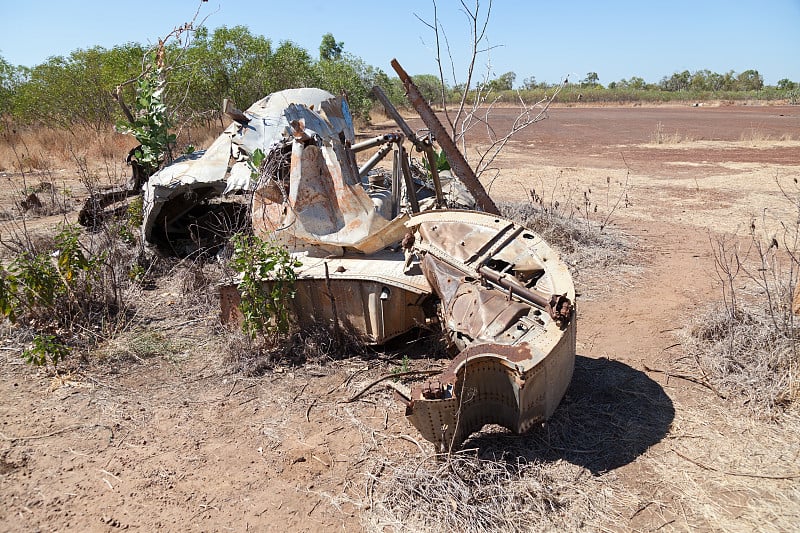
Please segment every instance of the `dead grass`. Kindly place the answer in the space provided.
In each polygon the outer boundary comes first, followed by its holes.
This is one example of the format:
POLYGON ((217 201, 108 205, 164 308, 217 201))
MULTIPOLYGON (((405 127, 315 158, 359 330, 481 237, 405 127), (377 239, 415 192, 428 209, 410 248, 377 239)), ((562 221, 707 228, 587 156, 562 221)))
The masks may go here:
POLYGON ((343 333, 338 341, 330 329, 321 324, 316 327, 302 328, 295 328, 289 335, 272 338, 256 337, 252 338, 237 329, 226 329, 224 333, 226 337, 225 352, 226 361, 236 371, 246 376, 259 376, 279 366, 288 366, 295 367, 310 364, 324 364, 332 361, 360 356, 367 353, 368 347, 353 334, 343 333))
POLYGON ((602 228, 599 222, 582 217, 577 211, 569 208, 567 204, 554 203, 548 206, 531 202, 500 202, 499 206, 502 215, 515 221, 538 233, 549 244, 562 252, 562 258, 569 266, 574 276, 579 277, 582 272, 602 270, 604 277, 609 274, 608 269, 623 268, 632 249, 631 239, 619 230, 611 227, 602 228))
MULTIPOLYGON (((710 239, 720 291, 720 301, 694 316, 682 333, 681 338, 690 362, 695 363, 703 378, 725 396, 748 407, 753 416, 778 418, 788 409, 797 409, 800 398, 800 352, 797 347, 800 336, 800 318, 794 313, 800 309, 795 298, 800 277, 800 219, 779 220, 779 231, 773 232, 775 224, 765 216, 760 220, 751 217, 748 234, 744 236, 730 235, 710 239)), ((783 189, 785 197, 793 205, 795 213, 800 212, 800 191, 794 183, 795 190, 783 189)))
POLYGON ((455 454, 441 463, 432 458, 410 459, 396 463, 382 462, 370 476, 377 480, 376 473, 383 470, 391 472, 378 480, 370 509, 365 518, 367 528, 372 531, 399 531, 432 532, 449 531, 472 532, 539 531, 594 531, 599 520, 608 521, 601 514, 608 506, 610 492, 601 478, 595 478, 585 469, 564 461, 551 463, 494 461, 477 458, 469 452, 455 454))
POLYGON ((740 142, 755 145, 767 143, 780 142, 790 142, 795 140, 791 133, 786 133, 776 136, 770 134, 757 127, 751 127, 745 129, 740 136, 740 142))
POLYGON ((792 325, 781 327, 763 306, 764 302, 752 301, 739 308, 738 312, 730 313, 726 308, 714 307, 694 317, 689 326, 682 331, 681 339, 687 353, 694 359, 702 374, 702 379, 707 380, 723 395, 748 406, 752 414, 757 416, 778 417, 786 409, 800 400, 800 358, 797 345, 799 335, 796 327, 792 325))
POLYGON ((655 129, 651 135, 650 141, 654 144, 661 145, 665 144, 670 145, 681 144, 679 143, 692 141, 693 139, 676 131, 674 132, 667 132, 662 122, 659 121, 656 125, 655 129))
MULTIPOLYGON (((118 133, 111 128, 98 132, 94 130, 77 128, 71 130, 42 127, 30 127, 3 131, 0 146, 0 172, 10 172, 17 173, 53 169, 57 170, 74 166, 75 157, 94 162, 92 171, 113 169, 115 175, 129 174, 115 167, 123 167, 127 153, 138 144, 131 136, 118 133)), ((210 126, 184 127, 179 133, 176 148, 176 155, 182 153, 189 144, 196 149, 205 148, 218 137, 220 129, 218 125, 210 126)))
POLYGON ((617 509, 629 508, 631 496, 616 483, 612 471, 634 461, 666 436, 674 415, 673 405, 661 387, 643 373, 616 361, 578 357, 572 384, 559 408, 545 426, 518 436, 496 426, 488 427, 472 436, 464 445, 465 451, 450 456, 405 458, 378 460, 368 477, 369 512, 367 522, 371 530, 418 531, 596 531, 620 518, 617 509))
POLYGON ((648 454, 644 462, 654 474, 642 478, 642 500, 650 512, 671 531, 754 531, 779 532, 794 531, 800 520, 800 463, 797 452, 797 435, 800 430, 800 418, 795 415, 785 416, 779 424, 754 419, 728 405, 716 405, 712 400, 703 405, 677 406, 677 415, 671 432, 657 453, 648 454))

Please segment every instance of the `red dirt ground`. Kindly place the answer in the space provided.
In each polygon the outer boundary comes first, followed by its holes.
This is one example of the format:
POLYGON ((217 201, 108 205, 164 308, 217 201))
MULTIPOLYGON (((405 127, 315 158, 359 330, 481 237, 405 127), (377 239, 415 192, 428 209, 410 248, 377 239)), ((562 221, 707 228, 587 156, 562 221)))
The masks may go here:
MULTIPOLYGON (((222 354, 227 337, 216 330, 214 307, 185 308, 190 298, 168 283, 145 296, 159 307, 145 325, 162 355, 97 364, 78 369, 65 381, 23 365, 16 345, 0 346, 0 531, 352 531, 369 527, 368 486, 375 458, 424 457, 412 440, 420 440, 388 393, 377 392, 354 404, 339 403, 367 382, 399 365, 396 360, 353 358, 321 366, 282 369, 254 379, 233 373, 222 354)), ((491 183, 491 195, 498 200, 522 200, 530 188, 556 199, 590 192, 601 216, 634 239, 636 272, 589 272, 579 284, 578 349, 584 369, 608 360, 621 364, 633 380, 652 382, 668 404, 650 420, 661 427, 650 446, 614 463, 613 468, 591 473, 605 484, 605 505, 583 528, 588 531, 789 531, 800 522, 800 489, 796 478, 775 475, 800 472, 797 434, 771 422, 748 419, 739 408, 691 381, 669 376, 682 355, 674 333, 717 294, 708 236, 746 226, 751 215, 767 213, 773 222, 792 214, 775 181, 800 178, 800 108, 772 106, 699 107, 551 108, 549 119, 518 134, 497 163, 500 173, 491 183), (613 206, 620 194, 628 194, 627 206, 613 206)), ((515 115, 504 107, 491 116, 496 131, 504 131, 515 115)), ((578 450, 562 459, 583 465, 578 450)), ((123 333, 117 351, 139 332, 123 333)))

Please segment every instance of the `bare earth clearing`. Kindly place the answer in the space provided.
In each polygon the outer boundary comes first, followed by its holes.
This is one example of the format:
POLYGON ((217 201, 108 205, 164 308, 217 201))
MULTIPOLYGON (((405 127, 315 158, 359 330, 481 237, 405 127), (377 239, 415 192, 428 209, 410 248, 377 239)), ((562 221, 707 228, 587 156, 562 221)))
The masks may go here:
MULTIPOLYGON (((775 181, 800 179, 800 107, 733 107, 555 108, 548 119, 517 136, 498 163, 500 173, 489 191, 496 200, 524 200, 531 188, 546 199, 581 201, 586 192, 599 210, 589 216, 603 220, 623 196, 608 221, 635 242, 628 268, 578 274, 578 359, 572 387, 549 425, 526 436, 478 436, 464 445, 483 456, 507 447, 507 461, 539 462, 550 477, 563 482, 554 498, 573 503, 517 525, 602 531, 791 531, 800 523, 800 445, 797 410, 775 421, 757 419, 744 407, 684 378, 690 372, 675 333, 718 296, 708 236, 747 227, 753 214, 769 224, 796 217, 775 181), (604 415, 588 422, 580 416, 586 404, 602 405, 604 415)), ((388 392, 378 387, 355 403, 341 403, 372 380, 401 365, 389 355, 354 357, 324 364, 281 368, 255 379, 236 374, 224 355, 228 335, 218 328, 214 298, 186 289, 186 280, 172 275, 140 295, 147 309, 137 323, 104 348, 106 361, 76 368, 69 377, 59 379, 23 364, 16 346, 0 347, 0 530, 5 531, 190 531, 351 531, 392 527, 381 510, 381 495, 395 465, 421 465, 435 450, 420 439, 388 392), (144 341, 156 348, 136 351, 144 341)), ((498 131, 514 116, 501 109, 494 114, 498 131)), ((436 366, 436 360, 412 359, 411 368, 436 366)), ((373 130, 395 129, 379 122, 373 130)))

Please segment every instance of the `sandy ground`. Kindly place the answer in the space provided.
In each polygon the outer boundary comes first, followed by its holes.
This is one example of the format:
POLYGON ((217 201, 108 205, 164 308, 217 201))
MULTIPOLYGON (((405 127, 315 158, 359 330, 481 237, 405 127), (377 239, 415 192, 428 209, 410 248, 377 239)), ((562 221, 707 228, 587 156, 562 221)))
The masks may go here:
MULTIPOLYGON (((780 190, 800 177, 800 107, 731 107, 556 108, 548 119, 517 136, 498 160, 499 175, 491 181, 491 195, 498 200, 521 200, 532 190, 549 199, 590 197, 591 215, 632 238, 631 272, 594 272, 579 279, 578 356, 575 381, 554 417, 563 424, 585 400, 608 403, 609 413, 625 413, 624 405, 638 405, 637 417, 611 416, 584 427, 573 441, 594 442, 588 449, 565 446, 531 458, 585 474, 572 490, 593 492, 590 507, 580 509, 586 531, 792 531, 800 522, 800 446, 791 416, 778 423, 753 418, 740 406, 691 381, 676 376, 683 354, 674 334, 718 294, 708 238, 747 227, 754 216, 770 230, 797 215, 780 190), (610 454, 611 442, 635 433, 641 446, 610 454), (618 380, 599 379, 613 371, 618 380)), ((389 394, 379 389, 355 403, 341 403, 365 384, 401 364, 389 354, 354 357, 321 365, 281 368, 255 379, 234 373, 223 355, 227 335, 216 327, 216 310, 178 288, 173 278, 141 296, 158 308, 106 348, 106 361, 80 367, 61 379, 25 366, 15 345, 0 346, 0 531, 353 531, 372 528, 380 520, 374 503, 387 462, 420 461, 434 450, 419 438, 389 394), (145 337, 156 347, 150 356, 116 356, 145 337)), ((514 118, 509 110, 499 110, 492 119, 498 132, 514 118)), ((532 436, 514 437, 517 448, 546 436, 547 426, 532 436)), ((410 362, 415 369, 437 364, 423 357, 410 362)))

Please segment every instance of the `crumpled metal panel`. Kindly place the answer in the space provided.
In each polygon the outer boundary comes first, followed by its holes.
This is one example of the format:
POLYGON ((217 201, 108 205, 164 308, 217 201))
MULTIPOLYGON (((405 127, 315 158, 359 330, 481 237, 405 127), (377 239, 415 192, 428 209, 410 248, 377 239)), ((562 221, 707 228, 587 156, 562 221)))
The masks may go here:
MULTIPOLYGON (((315 257, 304 253, 295 257, 302 263, 296 270, 295 297, 290 303, 294 316, 302 327, 324 327, 332 331, 336 328, 369 344, 381 344, 416 327, 425 325, 434 314, 432 291, 424 275, 404 272, 404 255, 402 251, 384 250, 366 257, 360 254, 351 254, 341 257, 315 257)), ((221 321, 225 324, 240 324, 242 319, 238 306, 241 300, 236 284, 220 287, 221 321)))
MULTIPOLYGON (((208 149, 179 158, 172 164, 150 177, 144 189, 144 220, 142 231, 145 242, 153 242, 155 227, 160 230, 173 224, 181 225, 183 216, 202 200, 213 196, 228 195, 253 189, 255 185, 251 178, 252 168, 248 162, 255 150, 259 149, 266 154, 304 128, 305 123, 322 130, 326 137, 352 142, 354 138, 352 119, 345 101, 324 90, 313 88, 301 88, 276 92, 256 102, 244 112, 247 123, 233 122, 208 149), (200 191, 201 199, 191 195, 194 191, 200 191), (176 206, 164 207, 173 202, 176 206)), ((337 165, 342 159, 341 153, 336 156, 326 156, 330 165, 337 165)), ((358 202, 364 204, 364 199, 359 195, 358 202)), ((361 220, 364 225, 369 226, 366 220, 361 220)), ((375 230, 381 229, 380 222, 375 230)))
POLYGON ((407 224, 416 233, 412 249, 423 256, 421 266, 432 288, 442 301, 442 315, 446 333, 461 351, 443 372, 412 388, 406 411, 407 417, 425 438, 436 444, 440 451, 450 451, 486 424, 498 424, 516 432, 524 432, 551 415, 568 387, 574 366, 576 334, 573 306, 574 288, 567 268, 557 255, 537 234, 504 218, 482 213, 458 211, 434 211, 413 216, 407 224), (567 318, 548 309, 546 293, 556 293, 569 305, 567 318))
POLYGON ((303 250, 319 254, 343 254, 346 247, 371 254, 402 238, 406 228, 398 221, 392 224, 377 211, 372 199, 362 186, 353 154, 346 141, 354 136, 351 129, 343 131, 339 128, 350 127, 349 117, 344 117, 346 107, 336 104, 344 100, 335 98, 322 103, 319 110, 300 105, 289 106, 285 111, 292 137, 288 193, 285 184, 271 178, 259 184, 253 199, 253 226, 256 234, 276 239, 294 251, 303 250))

